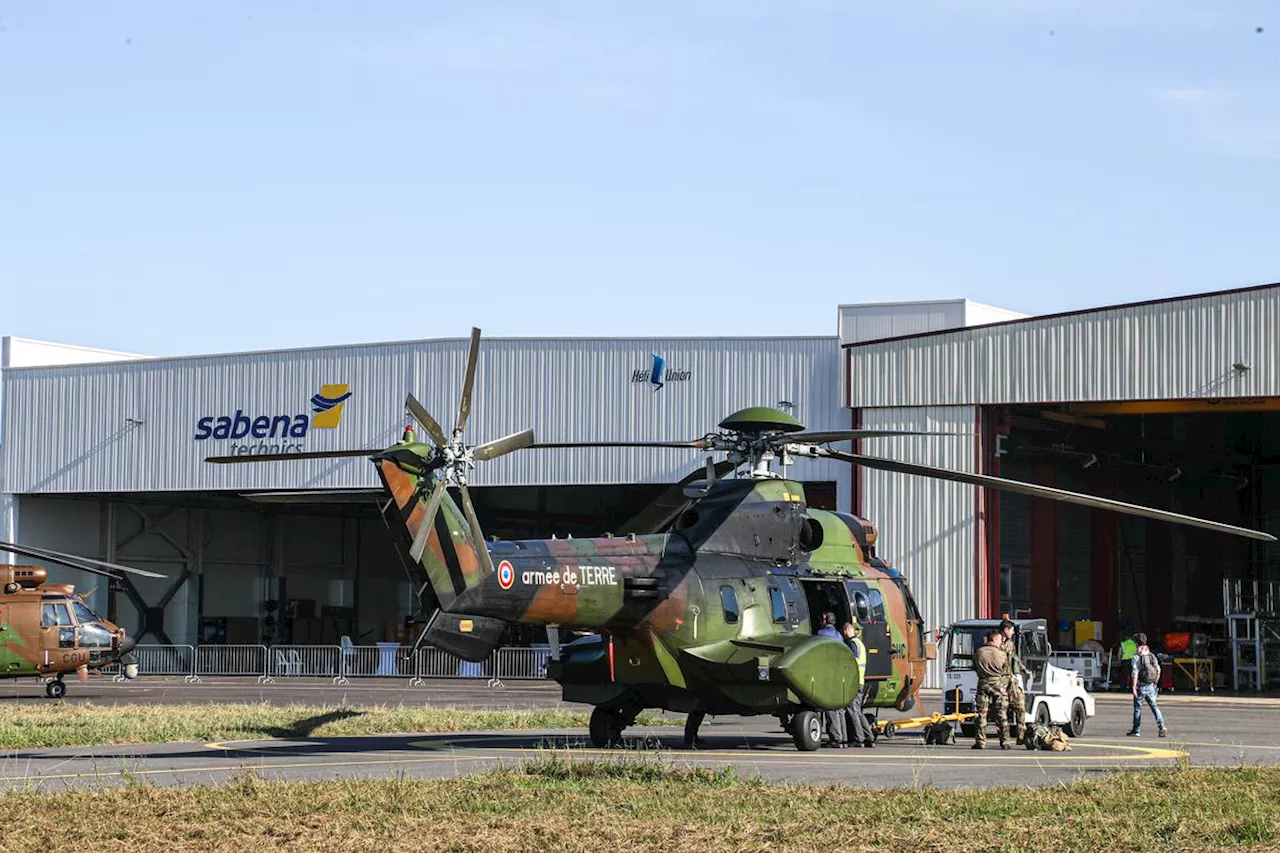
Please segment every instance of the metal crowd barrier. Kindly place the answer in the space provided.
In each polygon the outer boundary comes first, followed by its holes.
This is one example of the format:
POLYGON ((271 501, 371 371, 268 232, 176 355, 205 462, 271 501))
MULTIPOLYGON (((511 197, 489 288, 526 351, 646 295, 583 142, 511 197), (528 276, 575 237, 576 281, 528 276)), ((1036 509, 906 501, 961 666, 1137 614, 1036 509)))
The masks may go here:
MULTIPOLYGON (((469 663, 435 647, 425 647, 410 655, 411 647, 388 643, 372 646, 338 645, 137 645, 133 650, 140 676, 182 676, 187 683, 201 683, 204 678, 223 676, 256 677, 260 683, 275 683, 277 678, 328 677, 336 684, 347 684, 350 678, 407 678, 411 686, 423 686, 428 679, 485 679, 489 687, 503 687, 503 680, 539 680, 545 678, 549 647, 499 648, 485 661, 469 663)), ((117 681, 125 680, 117 663, 99 670, 117 681)))

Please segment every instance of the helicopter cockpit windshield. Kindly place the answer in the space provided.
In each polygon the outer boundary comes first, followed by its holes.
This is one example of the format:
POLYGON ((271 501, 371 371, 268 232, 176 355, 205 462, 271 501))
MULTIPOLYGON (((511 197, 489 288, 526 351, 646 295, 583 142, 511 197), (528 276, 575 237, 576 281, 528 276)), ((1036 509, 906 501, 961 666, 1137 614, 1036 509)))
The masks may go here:
POLYGON ((113 648, 113 633, 102 624, 102 619, 79 598, 62 596, 43 596, 41 625, 46 628, 57 628, 59 632, 59 647, 66 648, 78 646, 82 648, 113 648))

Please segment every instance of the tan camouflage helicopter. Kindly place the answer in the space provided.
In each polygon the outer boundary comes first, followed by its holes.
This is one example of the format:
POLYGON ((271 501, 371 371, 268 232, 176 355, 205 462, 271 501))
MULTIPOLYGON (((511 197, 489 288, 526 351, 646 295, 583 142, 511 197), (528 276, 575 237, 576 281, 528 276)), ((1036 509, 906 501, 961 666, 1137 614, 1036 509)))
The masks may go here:
MULTIPOLYGON (((74 672, 82 683, 88 680, 88 671, 119 662, 124 678, 136 678, 139 670, 131 652, 136 642, 123 629, 98 616, 75 591, 74 584, 48 583, 48 571, 41 565, 1 565, 0 576, 0 678, 46 678, 46 695, 56 699, 66 695, 65 675, 74 672)), ((18 555, 111 578, 119 578, 117 571, 162 579, 161 574, 56 551, 0 542, 0 550, 18 555)))
POLYGON ((547 674, 561 684, 564 701, 591 704, 590 737, 597 746, 616 745, 642 709, 657 708, 686 713, 685 744, 693 746, 704 714, 776 715, 800 750, 816 750, 822 737, 821 712, 847 707, 861 687, 855 657, 842 641, 817 634, 823 613, 861 625, 868 653, 866 709, 911 709, 936 651, 905 579, 876 552, 876 527, 866 518, 808 507, 803 486, 773 471, 801 458, 831 458, 866 467, 995 488, 1267 540, 1267 534, 1179 514, 1002 478, 961 472, 830 449, 831 442, 923 433, 880 430, 806 431, 800 421, 778 409, 754 406, 721 420, 720 430, 687 442, 536 442, 531 429, 471 447, 464 441, 480 341, 479 329, 473 329, 458 415, 450 437, 411 394, 405 407, 432 440, 421 444, 407 431, 401 442, 386 449, 211 457, 207 462, 237 463, 362 456, 372 459, 388 494, 382 513, 403 551, 427 618, 417 645, 428 643, 473 662, 487 658, 509 622, 547 626, 553 656, 547 674), (712 458, 634 518, 619 536, 486 542, 466 481, 473 465, 522 448, 667 447, 728 454, 718 465, 712 458), (591 634, 559 647, 559 627, 591 634), (461 507, 446 492, 456 486, 461 507))

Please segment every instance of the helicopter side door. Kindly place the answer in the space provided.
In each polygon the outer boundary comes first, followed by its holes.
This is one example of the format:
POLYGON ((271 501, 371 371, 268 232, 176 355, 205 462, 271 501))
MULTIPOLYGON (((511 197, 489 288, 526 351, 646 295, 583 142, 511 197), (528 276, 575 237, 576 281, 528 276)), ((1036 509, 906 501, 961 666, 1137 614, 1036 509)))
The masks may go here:
POLYGON ((863 581, 846 581, 846 588, 853 617, 862 629, 862 637, 867 649, 867 680, 889 678, 892 674, 892 662, 893 656, 886 618, 883 594, 877 585, 863 581))

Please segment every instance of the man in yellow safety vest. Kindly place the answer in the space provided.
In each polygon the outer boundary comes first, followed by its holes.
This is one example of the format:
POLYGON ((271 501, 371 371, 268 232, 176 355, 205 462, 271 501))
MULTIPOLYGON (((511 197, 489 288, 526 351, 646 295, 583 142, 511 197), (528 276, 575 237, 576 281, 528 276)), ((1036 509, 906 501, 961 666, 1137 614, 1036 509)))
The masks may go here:
POLYGON ((874 733, 863 711, 863 704, 869 692, 866 676, 867 652, 865 644, 861 638, 861 628, 851 623, 845 623, 842 628, 842 635, 856 658, 859 677, 859 688, 853 701, 845 710, 848 742, 852 746, 860 745, 866 748, 874 748, 874 733))

